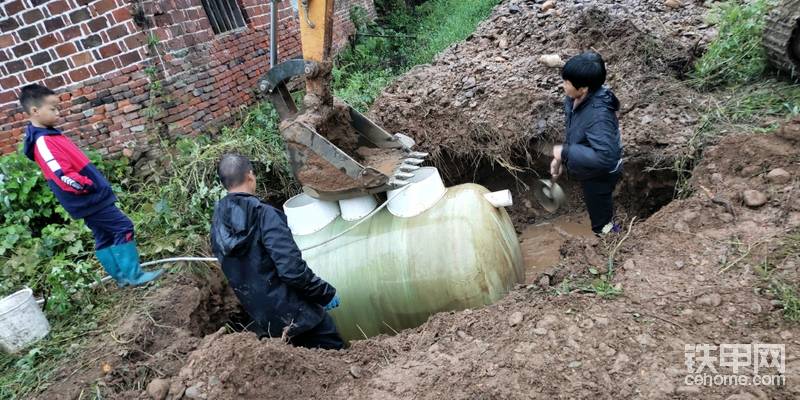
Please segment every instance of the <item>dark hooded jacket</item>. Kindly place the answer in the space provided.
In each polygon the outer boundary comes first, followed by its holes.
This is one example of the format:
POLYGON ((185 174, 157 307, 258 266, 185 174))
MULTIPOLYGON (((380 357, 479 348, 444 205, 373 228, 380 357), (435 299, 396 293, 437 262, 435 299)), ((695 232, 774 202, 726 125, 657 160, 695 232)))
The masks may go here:
POLYGON ((259 326, 255 329, 259 334, 280 337, 287 326, 289 337, 305 332, 319 324, 325 316, 324 306, 332 300, 336 292, 332 286, 314 274, 303 259, 287 224, 286 215, 252 195, 241 193, 230 193, 218 202, 215 208, 211 231, 211 241, 213 253, 220 262, 230 285, 247 312, 259 326))
POLYGON ((574 99, 567 97, 564 104, 566 121, 566 138, 562 151, 561 156, 569 174, 579 180, 585 180, 595 178, 619 170, 621 166, 622 150, 621 138, 618 121, 616 114, 620 107, 619 101, 610 89, 603 87, 588 94, 587 98, 573 110, 574 99))

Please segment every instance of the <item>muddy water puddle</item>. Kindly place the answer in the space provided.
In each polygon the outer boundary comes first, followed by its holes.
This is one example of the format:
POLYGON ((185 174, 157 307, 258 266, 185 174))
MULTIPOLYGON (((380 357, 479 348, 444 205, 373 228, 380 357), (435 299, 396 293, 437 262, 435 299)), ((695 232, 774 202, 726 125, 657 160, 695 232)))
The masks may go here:
POLYGON ((589 221, 588 216, 582 215, 566 215, 557 217, 551 220, 528 226, 520 236, 521 247, 526 269, 526 284, 533 283, 534 279, 542 272, 558 264, 560 260, 560 247, 569 237, 589 237, 593 235, 589 221))

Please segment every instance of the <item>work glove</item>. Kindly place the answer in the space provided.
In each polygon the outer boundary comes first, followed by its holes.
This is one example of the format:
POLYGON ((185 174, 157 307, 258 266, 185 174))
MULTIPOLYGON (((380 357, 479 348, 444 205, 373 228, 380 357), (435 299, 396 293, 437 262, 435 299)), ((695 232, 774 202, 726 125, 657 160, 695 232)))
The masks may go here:
POLYGON ((334 309, 338 307, 340 304, 340 299, 338 295, 335 295, 334 297, 324 308, 325 311, 329 311, 334 309))

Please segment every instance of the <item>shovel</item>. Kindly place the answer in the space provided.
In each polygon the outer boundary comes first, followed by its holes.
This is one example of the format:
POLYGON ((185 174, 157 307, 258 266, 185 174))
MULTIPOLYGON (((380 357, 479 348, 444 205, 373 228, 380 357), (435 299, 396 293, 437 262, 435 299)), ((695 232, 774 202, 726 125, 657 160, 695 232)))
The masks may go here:
POLYGON ((539 179, 539 183, 534 190, 534 196, 538 203, 548 212, 553 213, 559 209, 561 205, 565 203, 566 199, 564 191, 556 182, 556 178, 555 177, 551 179, 539 179))

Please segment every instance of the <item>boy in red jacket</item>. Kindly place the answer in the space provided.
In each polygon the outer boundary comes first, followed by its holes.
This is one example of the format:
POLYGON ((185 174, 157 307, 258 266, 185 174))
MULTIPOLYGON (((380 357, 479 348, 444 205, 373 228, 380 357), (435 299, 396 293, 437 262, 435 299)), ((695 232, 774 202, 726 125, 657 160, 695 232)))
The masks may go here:
POLYGON ((50 88, 35 84, 22 87, 19 100, 29 119, 24 142, 24 154, 38 164, 55 196, 73 219, 82 218, 93 234, 96 242, 96 256, 106 271, 120 287, 142 285, 157 278, 164 271, 142 272, 140 266, 138 253, 134 239, 134 229, 132 221, 115 206, 116 198, 109 183, 76 145, 53 126, 59 119, 58 98, 50 88))

